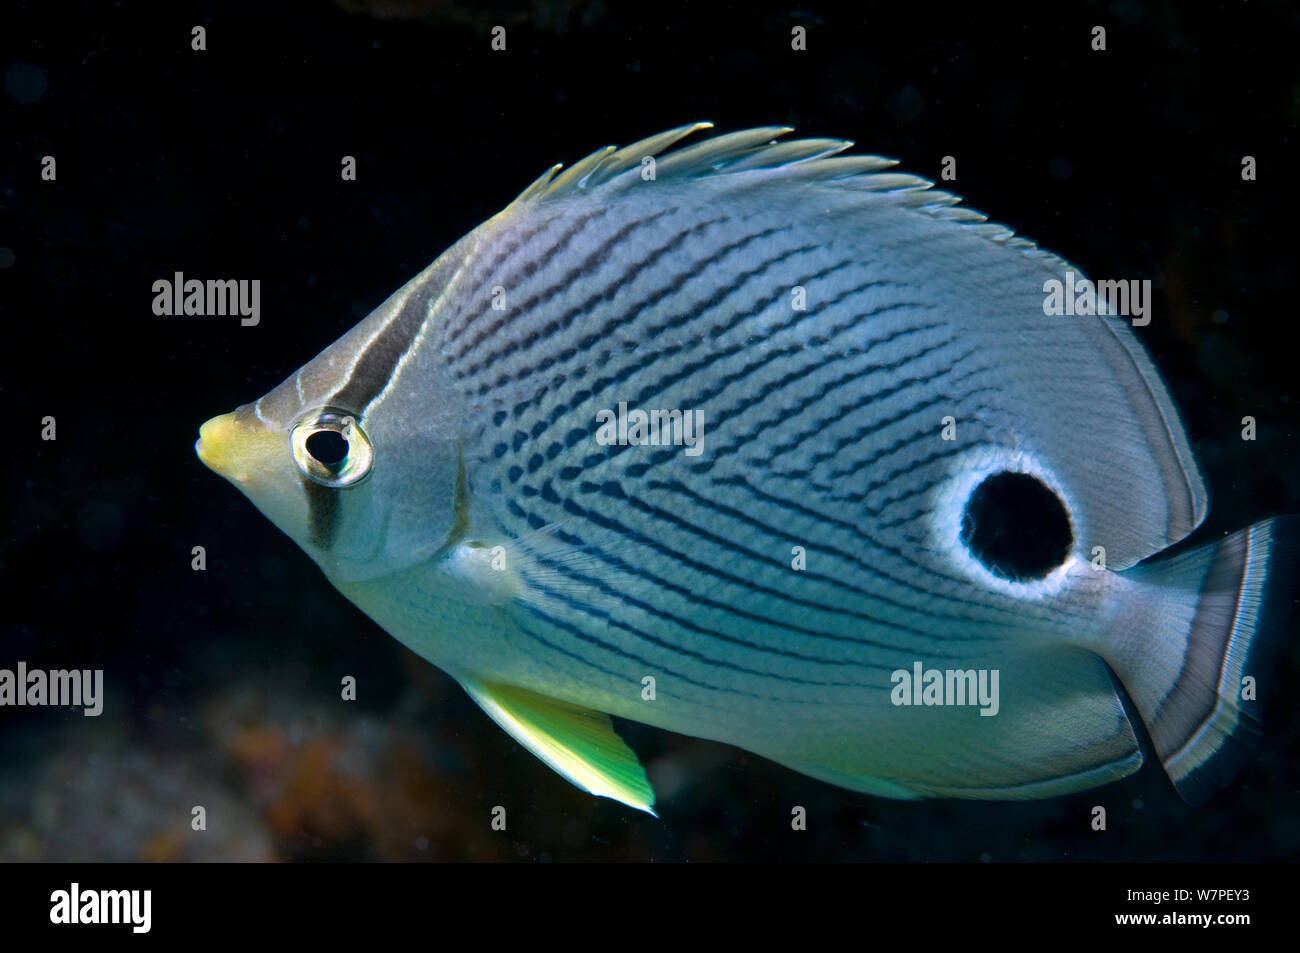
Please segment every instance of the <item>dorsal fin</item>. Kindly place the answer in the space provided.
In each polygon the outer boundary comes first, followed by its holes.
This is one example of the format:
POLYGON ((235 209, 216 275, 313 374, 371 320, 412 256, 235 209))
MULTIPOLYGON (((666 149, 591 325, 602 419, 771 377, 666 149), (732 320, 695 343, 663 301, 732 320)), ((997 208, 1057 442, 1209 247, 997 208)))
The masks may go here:
POLYGON ((934 187, 934 182, 915 175, 889 171, 899 161, 874 155, 840 155, 855 144, 851 140, 816 138, 776 141, 794 130, 785 126, 766 126, 719 135, 672 151, 666 151, 696 131, 713 128, 710 122, 696 122, 671 129, 621 148, 607 146, 590 154, 566 170, 560 163, 550 168, 516 198, 511 207, 606 192, 611 197, 643 182, 641 170, 644 157, 656 158, 655 181, 660 183, 709 176, 743 176, 792 178, 860 191, 887 195, 897 204, 944 221, 960 223, 985 238, 1015 248, 1051 269, 1073 269, 1069 263, 1016 235, 1006 226, 987 222, 987 216, 961 205, 961 197, 934 187))

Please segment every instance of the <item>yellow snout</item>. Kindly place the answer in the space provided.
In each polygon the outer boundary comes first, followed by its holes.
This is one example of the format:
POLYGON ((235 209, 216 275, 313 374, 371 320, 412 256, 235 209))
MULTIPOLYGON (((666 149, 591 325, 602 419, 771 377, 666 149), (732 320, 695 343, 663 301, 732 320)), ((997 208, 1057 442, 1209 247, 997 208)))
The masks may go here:
POLYGON ((270 430, 244 407, 239 410, 212 418, 201 426, 199 438, 195 445, 196 452, 202 462, 216 473, 237 484, 246 485, 260 474, 271 474, 282 465, 288 451, 286 435, 270 430))

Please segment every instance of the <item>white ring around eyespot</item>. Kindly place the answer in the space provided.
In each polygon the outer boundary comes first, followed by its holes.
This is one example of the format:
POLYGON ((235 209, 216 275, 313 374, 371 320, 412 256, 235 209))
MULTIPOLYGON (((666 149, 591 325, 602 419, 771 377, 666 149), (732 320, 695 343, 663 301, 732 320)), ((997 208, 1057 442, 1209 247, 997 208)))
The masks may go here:
POLYGON ((1066 584, 1072 570, 1084 560, 1079 553, 1079 541, 1088 537, 1075 499, 1053 472, 1035 456, 1024 451, 984 447, 956 457, 947 479, 937 494, 930 525, 931 543, 937 551, 946 555, 957 569, 973 581, 1005 594, 1022 598, 1038 598, 1056 595, 1066 584), (1073 537, 1070 550, 1062 563, 1040 580, 1015 581, 996 575, 971 554, 961 539, 962 522, 967 503, 975 489, 987 478, 999 472, 1023 473, 1035 477, 1056 494, 1065 506, 1073 537))

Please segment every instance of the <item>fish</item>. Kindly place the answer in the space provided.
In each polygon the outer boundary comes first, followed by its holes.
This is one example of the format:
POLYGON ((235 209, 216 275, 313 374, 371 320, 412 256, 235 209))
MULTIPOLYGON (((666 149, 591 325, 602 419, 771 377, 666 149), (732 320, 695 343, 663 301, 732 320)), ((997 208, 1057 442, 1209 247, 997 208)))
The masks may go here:
POLYGON ((387 632, 456 680, 491 719, 580 789, 655 815, 655 792, 639 759, 614 728, 614 717, 735 746, 842 789, 890 798, 1028 799, 1058 796, 1112 782, 1137 770, 1152 749, 1176 791, 1192 802, 1228 784, 1259 739, 1258 697, 1293 607, 1299 517, 1287 514, 1170 554, 1206 517, 1208 495, 1174 402, 1121 306, 1102 297, 1095 307, 1052 313, 1045 299, 1086 282, 1077 269, 881 156, 847 154, 851 140, 788 137, 789 126, 760 127, 678 144, 712 124, 694 123, 549 170, 271 392, 201 425, 196 453, 310 555, 332 585, 387 632))

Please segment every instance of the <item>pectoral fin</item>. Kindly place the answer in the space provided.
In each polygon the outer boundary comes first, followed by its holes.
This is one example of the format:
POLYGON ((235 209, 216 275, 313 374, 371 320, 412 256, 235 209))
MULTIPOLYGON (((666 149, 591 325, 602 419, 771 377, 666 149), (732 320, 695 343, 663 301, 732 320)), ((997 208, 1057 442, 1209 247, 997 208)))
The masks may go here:
POLYGON ((462 679, 461 684, 472 698, 505 730, 544 762, 580 788, 594 795, 609 797, 657 817, 653 809, 654 792, 636 755, 614 731, 609 715, 587 710, 519 688, 462 679))
POLYGON ((462 539, 439 550, 439 566, 451 584, 458 587, 470 597, 491 605, 504 605, 513 601, 531 604, 558 598, 573 604, 587 605, 598 590, 591 580, 599 580, 608 570, 605 554, 589 546, 563 541, 561 530, 563 523, 552 523, 522 537, 511 539, 462 539))

